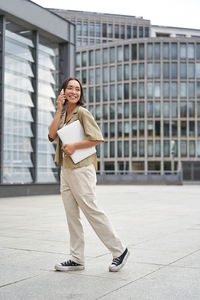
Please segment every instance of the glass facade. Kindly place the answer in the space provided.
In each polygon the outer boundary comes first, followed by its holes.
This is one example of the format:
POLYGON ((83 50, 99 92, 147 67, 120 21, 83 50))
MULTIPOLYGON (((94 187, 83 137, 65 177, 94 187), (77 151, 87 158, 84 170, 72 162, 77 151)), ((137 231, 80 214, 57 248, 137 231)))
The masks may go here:
POLYGON ((32 82, 34 75, 32 69, 32 64, 34 63, 34 59, 32 53, 34 45, 30 38, 26 38, 7 29, 5 35, 5 74, 4 81, 5 79, 4 94, 4 123, 3 166, 3 183, 31 183, 33 180, 31 174, 31 169, 33 165, 31 157, 33 150, 31 140, 33 136, 33 132, 31 126, 33 119, 31 109, 34 106, 32 101, 31 94, 34 90, 32 82))
MULTIPOLYGON (((11 21, 4 16, 0 16, 1 21, 0 24, 1 55, 0 59, 1 83, 1 121, 0 125, 1 131, 1 145, 0 165, 1 169, 0 180, 0 184, 19 184, 58 183, 59 170, 57 166, 54 162, 55 150, 55 143, 51 144, 48 139, 48 127, 51 123, 53 119, 55 111, 55 102, 61 78, 59 75, 59 61, 62 57, 62 62, 66 63, 59 51, 59 46, 61 51, 70 44, 74 47, 73 42, 67 41, 59 45, 61 40, 55 36, 53 41, 50 37, 51 33, 46 37, 44 32, 42 35, 40 29, 29 29, 29 24, 27 24, 27 28, 11 21)), ((81 66, 81 59, 77 58, 76 64, 81 66)), ((71 30, 71 38, 73 38, 74 25, 71 30)), ((73 55, 73 51, 71 51, 69 55, 73 55)))
MULTIPOLYGON (((103 86, 103 96, 99 101, 94 96, 93 107, 95 111, 96 101, 103 112, 103 117, 100 121, 100 125, 103 130, 107 147, 100 147, 100 157, 104 158, 103 163, 99 157, 100 170, 104 170, 105 162, 112 162, 112 171, 117 172, 119 168, 119 158, 126 164, 126 170, 131 171, 137 166, 142 167, 144 171, 156 171, 163 172, 170 169, 171 163, 171 142, 174 141, 175 145, 174 155, 176 164, 184 159, 190 160, 199 158, 200 112, 200 52, 199 42, 184 42, 180 40, 170 39, 168 43, 160 38, 150 41, 134 41, 108 46, 100 51, 99 56, 103 58, 103 65, 94 64, 93 68, 101 74, 95 88, 103 86), (114 61, 110 52, 117 54, 114 61)), ((77 57, 81 55, 82 51, 77 51, 77 57)), ((97 48, 89 49, 95 53, 97 48)), ((140 29, 139 35, 145 34, 140 29)), ((87 88, 88 81, 85 85, 87 88)))

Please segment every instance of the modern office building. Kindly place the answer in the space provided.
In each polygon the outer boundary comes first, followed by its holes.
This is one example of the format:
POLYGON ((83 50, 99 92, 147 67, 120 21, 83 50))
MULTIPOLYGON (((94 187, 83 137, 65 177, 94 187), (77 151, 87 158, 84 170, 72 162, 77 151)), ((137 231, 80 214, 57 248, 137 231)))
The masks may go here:
POLYGON ((70 22, 30 1, 14 0, 7 0, 0 3, 0 196, 50 193, 55 192, 54 182, 56 185, 58 181, 58 169, 53 160, 55 150, 54 145, 50 144, 47 138, 48 130, 48 126, 52 121, 55 110, 55 101, 58 88, 62 80, 66 77, 74 75, 75 63, 75 26, 70 22))
POLYGON ((101 174, 105 172, 119 173, 140 171, 145 174, 157 172, 163 174, 172 170, 174 164, 175 170, 182 165, 184 180, 200 180, 200 30, 158 26, 152 26, 149 20, 128 16, 60 10, 53 11, 76 24, 77 51, 76 56, 76 76, 80 78, 83 83, 88 108, 93 113, 103 132, 106 141, 98 148, 99 164, 99 170, 101 174))

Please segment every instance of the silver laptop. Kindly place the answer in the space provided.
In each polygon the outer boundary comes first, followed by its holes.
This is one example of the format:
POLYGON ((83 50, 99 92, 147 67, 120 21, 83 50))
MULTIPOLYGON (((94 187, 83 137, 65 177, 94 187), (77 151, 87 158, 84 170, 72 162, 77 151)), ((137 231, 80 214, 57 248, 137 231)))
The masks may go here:
MULTIPOLYGON (((57 133, 61 140, 64 146, 64 144, 79 142, 83 140, 85 140, 85 135, 84 130, 79 120, 77 120, 72 123, 65 126, 58 130, 57 133)), ((96 153, 96 150, 94 146, 93 147, 81 149, 76 150, 71 156, 72 159, 75 164, 79 162, 93 154, 96 153)))

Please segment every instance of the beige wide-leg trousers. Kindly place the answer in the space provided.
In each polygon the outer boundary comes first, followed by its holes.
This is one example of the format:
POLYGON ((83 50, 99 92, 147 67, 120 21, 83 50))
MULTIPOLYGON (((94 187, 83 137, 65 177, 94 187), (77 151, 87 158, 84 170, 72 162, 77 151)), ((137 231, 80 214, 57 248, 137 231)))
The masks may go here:
POLYGON ((113 259, 119 256, 124 252, 125 248, 117 236, 108 218, 103 211, 98 208, 96 202, 96 173, 93 165, 83 167, 74 169, 66 168, 62 168, 61 173, 61 193, 66 213, 70 236, 70 250, 71 258, 75 263, 84 264, 84 234, 81 222, 79 208, 82 210, 88 221, 100 239, 113 255, 113 259))

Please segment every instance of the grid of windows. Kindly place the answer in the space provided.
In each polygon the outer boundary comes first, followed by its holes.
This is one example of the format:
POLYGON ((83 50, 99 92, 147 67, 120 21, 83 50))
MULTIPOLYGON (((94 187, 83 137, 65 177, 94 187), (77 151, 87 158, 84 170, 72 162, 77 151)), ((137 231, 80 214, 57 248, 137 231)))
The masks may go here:
POLYGON ((80 78, 83 82, 82 71, 98 74, 98 80, 92 82, 87 79, 84 85, 87 104, 89 109, 99 121, 106 143, 100 148, 99 157, 101 166, 107 170, 119 171, 119 158, 126 164, 120 165, 125 170, 154 170, 158 171, 169 170, 171 155, 171 141, 174 140, 174 154, 176 163, 182 160, 199 159, 200 153, 200 41, 186 42, 181 40, 175 41, 171 39, 167 42, 161 39, 143 41, 139 41, 107 46, 100 49, 90 48, 90 52, 84 51, 76 52, 79 59, 77 70, 80 78), (93 65, 89 64, 89 54, 92 50, 97 57, 97 50, 99 58, 95 60, 93 65), (100 91, 91 98, 90 89, 100 91), (80 59, 84 52, 85 60, 80 59), (101 57, 103 62, 100 64, 101 57))

